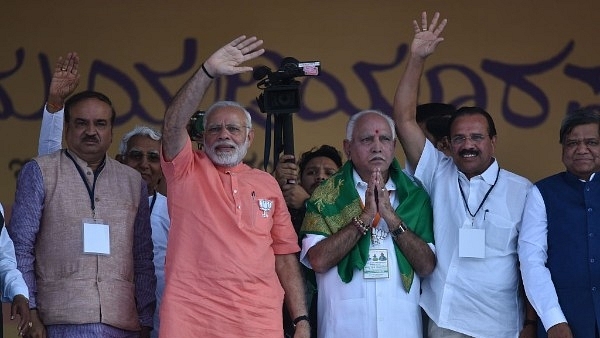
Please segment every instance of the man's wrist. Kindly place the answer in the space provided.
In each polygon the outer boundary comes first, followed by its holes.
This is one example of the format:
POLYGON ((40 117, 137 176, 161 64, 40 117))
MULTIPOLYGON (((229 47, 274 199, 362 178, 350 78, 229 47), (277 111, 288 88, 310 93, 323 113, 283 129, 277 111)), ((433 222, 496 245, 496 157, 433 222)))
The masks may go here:
POLYGON ((48 111, 52 113, 59 111, 62 109, 63 109, 64 105, 61 103, 56 103, 49 100, 46 104, 47 108, 48 111))
POLYGON ((402 220, 400 220, 400 221, 397 228, 396 229, 391 231, 392 236, 397 237, 403 234, 407 231, 407 227, 406 226, 402 220))
POLYGON ((300 323, 305 322, 310 325, 310 320, 308 316, 309 315, 303 315, 296 317, 293 321, 293 323, 294 327, 298 326, 300 323))
POLYGON ((205 75, 211 79, 214 79, 215 77, 215 76, 208 71, 205 66, 205 64, 204 62, 201 66, 202 70, 205 74, 205 75))
POLYGON ((366 224, 370 226, 373 222, 375 218, 374 216, 371 216, 363 212, 359 215, 359 219, 365 223, 366 224))
POLYGON ((28 301, 29 301, 28 297, 23 294, 18 294, 14 296, 13 299, 14 300, 16 298, 22 298, 28 301))
POLYGON ((369 229, 369 225, 366 224, 361 218, 357 217, 353 217, 351 221, 351 223, 357 230, 360 236, 362 236, 366 235, 369 229))

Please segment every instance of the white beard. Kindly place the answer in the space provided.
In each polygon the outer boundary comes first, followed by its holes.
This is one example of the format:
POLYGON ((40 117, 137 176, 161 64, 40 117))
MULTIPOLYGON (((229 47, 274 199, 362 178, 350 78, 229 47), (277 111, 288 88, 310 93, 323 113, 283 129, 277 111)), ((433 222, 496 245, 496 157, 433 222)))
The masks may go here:
POLYGON ((232 141, 219 141, 212 145, 212 147, 206 147, 205 152, 207 155, 215 165, 226 167, 232 167, 242 162, 247 153, 249 146, 249 142, 247 138, 243 144, 239 146, 232 141), (223 145, 233 146, 235 150, 234 152, 217 152, 216 148, 223 145))

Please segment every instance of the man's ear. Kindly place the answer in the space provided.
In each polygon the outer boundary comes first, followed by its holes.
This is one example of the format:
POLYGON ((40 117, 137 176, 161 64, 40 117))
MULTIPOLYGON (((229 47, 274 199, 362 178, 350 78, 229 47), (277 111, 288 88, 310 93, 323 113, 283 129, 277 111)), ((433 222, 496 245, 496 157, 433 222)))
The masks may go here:
POLYGON ((254 139, 255 134, 254 133, 254 128, 250 128, 252 129, 249 129, 247 137, 249 144, 250 145, 251 145, 254 139))
POLYGON ((343 142, 343 147, 345 155, 348 160, 351 160, 350 147, 350 141, 346 139, 343 142))

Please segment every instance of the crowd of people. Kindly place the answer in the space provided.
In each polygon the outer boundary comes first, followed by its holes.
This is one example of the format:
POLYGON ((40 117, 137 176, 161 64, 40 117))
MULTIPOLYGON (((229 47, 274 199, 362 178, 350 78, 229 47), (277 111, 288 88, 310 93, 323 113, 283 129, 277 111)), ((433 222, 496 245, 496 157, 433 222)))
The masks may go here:
POLYGON ((20 336, 36 338, 105 337, 250 337, 273 338, 505 337, 600 338, 600 268, 595 264, 600 248, 595 230, 600 230, 600 178, 594 177, 600 168, 600 112, 589 108, 571 112, 564 118, 558 135, 566 170, 534 183, 501 167, 494 151, 499 138, 492 115, 480 107, 456 107, 441 103, 418 104, 418 90, 426 59, 438 49, 447 21, 437 13, 429 19, 424 11, 412 24, 414 33, 406 66, 395 93, 393 112, 368 109, 352 114, 347 123, 341 151, 326 144, 300 155, 284 154, 272 174, 247 166, 243 161, 255 135, 250 113, 236 101, 213 102, 203 116, 202 146, 195 150, 187 126, 215 78, 252 71, 245 63, 264 54, 262 39, 240 36, 214 52, 181 87, 166 110, 162 132, 140 125, 123 136, 115 160, 106 154, 112 142, 116 112, 109 97, 96 91, 75 92, 79 83, 79 55, 73 52, 57 59, 44 108, 37 155, 20 170, 11 218, 0 234, 0 287, 3 301, 12 301, 11 318, 19 317, 17 327, 20 336), (398 141, 406 157, 404 168, 395 156, 398 141))

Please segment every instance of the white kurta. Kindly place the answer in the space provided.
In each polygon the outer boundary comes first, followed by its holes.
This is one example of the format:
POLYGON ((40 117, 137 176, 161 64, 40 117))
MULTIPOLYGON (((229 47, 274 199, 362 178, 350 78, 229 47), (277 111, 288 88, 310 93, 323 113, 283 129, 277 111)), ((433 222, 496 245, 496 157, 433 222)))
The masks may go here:
POLYGON ((434 230, 437 264, 432 274, 423 280, 422 287, 421 305, 430 317, 438 326, 475 337, 517 337, 524 320, 524 301, 519 290, 519 276, 517 250, 517 240, 521 225, 521 219, 526 197, 531 184, 528 180, 505 170, 499 170, 497 160, 483 173, 468 180, 458 169, 452 160, 437 151, 428 140, 416 169, 415 177, 420 180, 431 197, 434 215, 434 230), (485 229, 485 258, 459 258, 459 229, 466 227, 485 229), (459 188, 459 180, 471 213, 475 213, 491 186, 495 186, 473 219, 469 214, 459 188))
MULTIPOLYGON (((341 280, 336 266, 324 273, 316 273, 318 289, 318 338, 337 338, 341 337, 364 338, 419 337, 421 333, 421 314, 419 304, 420 281, 416 273, 409 294, 404 290, 397 263, 392 236, 388 235, 379 245, 371 245, 371 249, 386 249, 388 254, 389 278, 375 279, 363 279, 363 272, 355 269, 352 280, 347 284, 341 280)), ((316 235, 308 235, 303 239, 301 257, 301 262, 310 268, 310 264, 306 255, 310 248, 327 237, 316 235)), ((354 171, 354 181, 359 195, 364 204, 364 199, 367 183, 361 181, 359 176, 354 171)), ((396 199, 395 186, 390 179, 386 184, 386 188, 390 193, 390 200, 393 207, 397 207, 399 203, 396 199)), ((377 228, 387 229, 387 225, 382 218, 377 228)))

